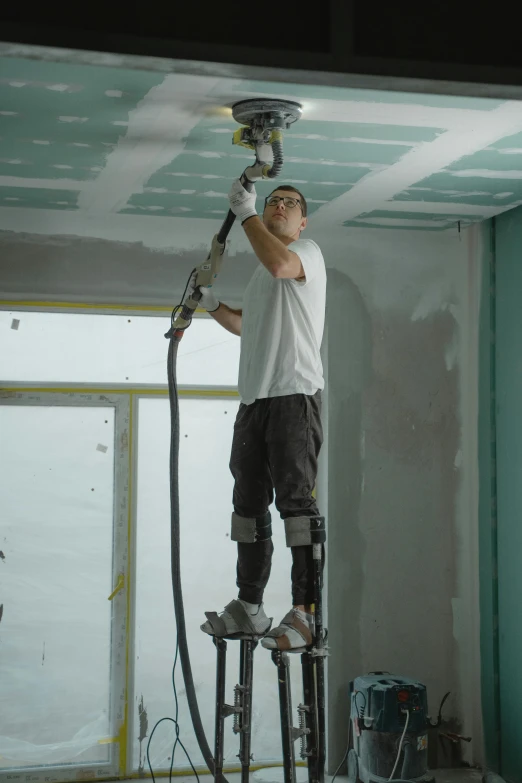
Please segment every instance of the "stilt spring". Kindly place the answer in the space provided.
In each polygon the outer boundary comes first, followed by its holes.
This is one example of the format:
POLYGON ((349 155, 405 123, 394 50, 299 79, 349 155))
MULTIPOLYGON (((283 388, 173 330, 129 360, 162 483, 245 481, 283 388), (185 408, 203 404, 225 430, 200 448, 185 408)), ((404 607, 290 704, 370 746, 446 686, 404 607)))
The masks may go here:
POLYGON ((240 685, 236 685, 234 689, 234 704, 233 727, 233 732, 237 734, 241 731, 241 727, 240 718, 242 711, 242 688, 240 685))
POLYGON ((300 755, 303 760, 308 757, 306 736, 309 734, 309 730, 306 725, 306 714, 308 711, 307 705, 300 704, 297 709, 298 713, 300 748, 300 755))

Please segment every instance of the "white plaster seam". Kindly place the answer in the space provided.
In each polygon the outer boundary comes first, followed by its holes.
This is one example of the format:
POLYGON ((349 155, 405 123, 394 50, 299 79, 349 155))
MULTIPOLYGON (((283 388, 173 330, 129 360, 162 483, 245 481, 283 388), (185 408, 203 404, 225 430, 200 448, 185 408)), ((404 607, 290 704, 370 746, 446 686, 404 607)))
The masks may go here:
MULTIPOLYGON (((451 214, 480 216, 484 218, 488 218, 498 214, 499 207, 483 206, 464 203, 460 202, 456 203, 421 201, 417 202, 411 201, 395 201, 386 203, 386 210, 390 212, 416 212, 430 214, 451 214)), ((463 192, 463 196, 469 195, 463 192)), ((502 195, 513 195, 511 194, 499 194, 502 195)))
POLYGON ((101 214, 121 210, 133 195, 141 193, 144 185, 156 171, 167 165, 185 149, 184 139, 201 118, 201 111, 208 102, 208 94, 217 84, 219 80, 202 80, 197 77, 187 77, 190 83, 184 83, 185 89, 190 90, 192 95, 191 102, 185 107, 179 99, 179 78, 175 75, 167 75, 160 84, 152 88, 130 113, 127 131, 107 158, 105 168, 88 189, 84 189, 78 198, 78 207, 90 214, 101 214))
POLYGON ((481 113, 480 125, 475 125, 475 118, 470 120, 468 126, 448 131, 429 144, 429 154, 421 147, 406 153, 399 162, 383 171, 366 175, 349 191, 318 210, 313 216, 313 225, 338 224, 377 209, 386 209, 390 199, 436 172, 440 171, 466 155, 470 155, 497 141, 522 129, 522 103, 508 101, 493 111, 481 113))

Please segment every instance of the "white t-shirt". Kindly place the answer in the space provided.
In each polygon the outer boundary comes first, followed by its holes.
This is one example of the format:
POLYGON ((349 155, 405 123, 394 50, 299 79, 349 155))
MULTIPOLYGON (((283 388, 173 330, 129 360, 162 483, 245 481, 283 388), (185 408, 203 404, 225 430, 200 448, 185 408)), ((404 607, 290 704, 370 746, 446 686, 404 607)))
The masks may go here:
POLYGON ((243 305, 239 375, 239 391, 242 402, 248 405, 259 399, 301 393, 312 395, 318 390, 324 388, 323 371, 320 350, 324 327, 326 295, 326 273, 324 260, 319 247, 313 240, 299 239, 288 245, 288 249, 298 255, 302 263, 306 280, 274 278, 266 268, 260 263, 245 291, 243 305))

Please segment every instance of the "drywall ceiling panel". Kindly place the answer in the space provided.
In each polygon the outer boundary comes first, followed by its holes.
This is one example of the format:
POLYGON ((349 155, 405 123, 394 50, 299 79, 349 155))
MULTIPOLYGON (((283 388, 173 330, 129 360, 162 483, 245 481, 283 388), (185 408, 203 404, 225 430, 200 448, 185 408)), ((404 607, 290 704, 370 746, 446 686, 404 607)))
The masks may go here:
MULTIPOLYGON (((0 229, 21 222, 13 218, 13 210, 27 210, 24 224, 29 231, 46 232, 35 216, 38 210, 61 211, 63 222, 74 211, 78 233, 88 235, 95 219, 159 217, 175 222, 180 219, 220 221, 228 210, 227 193, 233 179, 253 160, 249 150, 232 145, 232 132, 237 128, 229 109, 236 100, 263 95, 290 98, 303 103, 303 119, 285 133, 284 181, 301 188, 309 201, 310 213, 317 227, 372 227, 443 231, 483 220, 522 203, 522 102, 325 87, 137 70, 9 57, 0 57, 0 229)), ((273 183, 259 183, 258 194, 265 197, 273 183)))

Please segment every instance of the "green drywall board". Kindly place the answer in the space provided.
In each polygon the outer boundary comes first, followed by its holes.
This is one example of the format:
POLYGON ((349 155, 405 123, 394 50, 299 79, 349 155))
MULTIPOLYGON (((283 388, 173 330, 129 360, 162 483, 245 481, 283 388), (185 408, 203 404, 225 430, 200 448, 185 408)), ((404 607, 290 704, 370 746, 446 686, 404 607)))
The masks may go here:
POLYGON ((6 207, 42 208, 49 209, 77 209, 77 202, 79 191, 56 189, 35 188, 21 187, 10 187, 0 186, 0 205, 6 207))
POLYGON ((478 428, 479 484, 479 560, 481 667, 481 695, 485 760, 488 768, 500 772, 500 725, 498 639, 498 585, 496 493, 495 375, 495 255, 494 251, 495 219, 483 223, 481 231, 482 251, 480 260, 481 276, 481 288, 479 330, 479 405, 478 428))
POLYGON ((517 209, 496 217, 496 395, 498 552, 500 705, 501 723, 501 774, 508 780, 522 783, 522 565, 522 209, 517 209))

